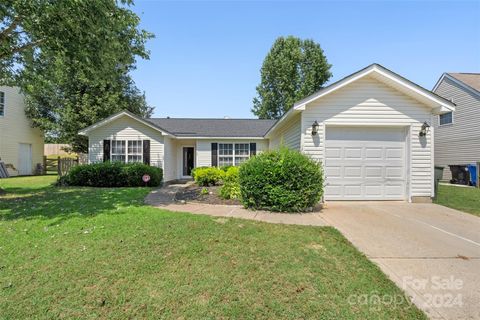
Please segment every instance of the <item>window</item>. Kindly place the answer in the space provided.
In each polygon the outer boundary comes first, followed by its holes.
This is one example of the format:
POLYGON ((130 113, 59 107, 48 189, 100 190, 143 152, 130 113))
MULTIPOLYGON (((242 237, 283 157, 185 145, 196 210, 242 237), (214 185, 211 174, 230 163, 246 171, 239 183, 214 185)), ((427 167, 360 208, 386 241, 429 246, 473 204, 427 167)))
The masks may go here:
POLYGON ((0 116, 4 116, 5 112, 5 93, 0 91, 0 116))
POLYGON ((233 144, 229 144, 219 143, 218 148, 219 148, 218 153, 218 165, 221 166, 230 166, 234 165, 233 160, 233 144))
POLYGON ((142 162, 142 140, 135 140, 133 141, 128 141, 128 162, 142 162))
POLYGON ((452 124, 453 122, 453 113, 451 112, 446 113, 441 115, 439 115, 439 124, 441 125, 452 124))
POLYGON ((248 160, 250 153, 250 147, 249 143, 244 143, 240 144, 235 144, 235 165, 239 165, 248 160))
POLYGON ((111 161, 113 162, 117 161, 122 162, 142 162, 143 151, 142 144, 142 140, 112 140, 111 145, 111 161))
POLYGON ((112 140, 111 145, 111 161, 113 162, 117 161, 121 162, 125 162, 125 141, 123 140, 112 140))
POLYGON ((250 147, 249 143, 232 144, 218 143, 218 166, 228 166, 239 165, 246 161, 250 156, 250 147))

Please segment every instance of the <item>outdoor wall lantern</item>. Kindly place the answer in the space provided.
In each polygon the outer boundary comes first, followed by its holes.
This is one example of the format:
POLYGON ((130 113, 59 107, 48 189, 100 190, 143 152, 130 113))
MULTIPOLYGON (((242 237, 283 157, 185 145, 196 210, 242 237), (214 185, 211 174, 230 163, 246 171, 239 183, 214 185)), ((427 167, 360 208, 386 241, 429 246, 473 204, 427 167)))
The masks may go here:
POLYGON ((419 133, 419 136, 422 137, 426 136, 430 129, 430 125, 425 121, 422 125, 421 129, 419 133))
POLYGON ((317 135, 319 126, 319 123, 315 120, 313 124, 312 125, 312 133, 311 131, 312 136, 313 136, 317 135))

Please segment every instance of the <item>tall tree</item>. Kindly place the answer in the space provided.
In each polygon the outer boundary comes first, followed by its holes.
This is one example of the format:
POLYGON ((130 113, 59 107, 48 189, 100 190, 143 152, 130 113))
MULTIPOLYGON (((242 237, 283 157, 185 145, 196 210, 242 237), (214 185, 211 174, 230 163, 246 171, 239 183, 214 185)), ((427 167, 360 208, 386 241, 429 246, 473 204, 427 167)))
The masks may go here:
POLYGON ((87 148, 86 139, 77 135, 79 130, 115 112, 125 109, 142 116, 150 116, 152 108, 147 105, 144 94, 139 91, 129 74, 135 67, 137 57, 148 59, 149 55, 144 43, 153 35, 139 28, 139 17, 128 8, 134 3, 129 0, 64 0, 60 1, 40 0, 5 0, 0 3, 0 83, 18 85, 26 96, 27 113, 34 125, 44 130, 46 134, 59 140, 72 144, 74 150, 86 152, 87 148))
POLYGON ((278 37, 264 60, 261 70, 261 83, 256 87, 257 95, 253 100, 253 105, 252 112, 261 119, 278 119, 293 106, 294 102, 299 100, 319 90, 322 86, 332 75, 330 71, 331 66, 328 62, 320 45, 309 39, 304 40, 291 36, 286 37, 278 37))

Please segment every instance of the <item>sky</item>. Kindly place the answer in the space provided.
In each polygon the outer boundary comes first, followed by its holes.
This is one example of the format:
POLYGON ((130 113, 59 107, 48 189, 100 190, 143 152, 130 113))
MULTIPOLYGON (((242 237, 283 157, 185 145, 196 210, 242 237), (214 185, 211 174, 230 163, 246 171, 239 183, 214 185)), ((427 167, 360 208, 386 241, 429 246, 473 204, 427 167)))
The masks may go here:
POLYGON ((138 88, 146 94, 147 102, 155 108, 153 117, 252 118, 252 100, 256 94, 255 88, 260 81, 260 70, 263 60, 277 37, 290 35, 312 39, 321 45, 330 64, 333 75, 329 83, 336 81, 373 63, 378 63, 422 86, 431 90, 443 72, 480 72, 480 0, 467 2, 457 1, 369 1, 338 1, 332 2, 322 1, 296 2, 278 1, 193 1, 145 1, 137 0, 132 8, 141 17, 141 28, 156 34, 147 44, 151 59, 138 61, 137 68, 132 74, 138 88))

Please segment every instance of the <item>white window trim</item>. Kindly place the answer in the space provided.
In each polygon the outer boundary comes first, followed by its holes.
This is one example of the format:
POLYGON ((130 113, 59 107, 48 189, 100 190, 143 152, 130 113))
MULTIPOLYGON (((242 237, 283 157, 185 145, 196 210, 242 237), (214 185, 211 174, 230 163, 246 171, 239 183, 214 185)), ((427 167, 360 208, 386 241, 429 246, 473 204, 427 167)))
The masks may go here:
POLYGON ((218 144, 217 157, 217 161, 218 167, 226 166, 224 165, 220 165, 220 157, 231 157, 232 159, 232 164, 233 166, 237 166, 236 161, 235 163, 235 158, 238 157, 244 158, 248 160, 251 157, 250 142, 219 142, 218 144), (238 144, 243 144, 248 145, 248 155, 236 155, 235 152, 235 145, 238 144), (232 145, 232 155, 220 155, 220 145, 232 145))
POLYGON ((143 140, 139 139, 137 140, 126 140, 126 163, 143 163, 143 140), (140 142, 140 152, 138 153, 131 153, 133 154, 128 153, 128 142, 132 142, 130 141, 135 141, 140 142), (140 156, 140 161, 134 162, 129 162, 128 160, 128 156, 140 156))
POLYGON ((440 119, 441 115, 438 115, 438 121, 439 127, 450 126, 454 124, 454 113, 455 112, 451 111, 444 114, 451 113, 452 115, 452 121, 449 123, 441 124, 440 119))
POLYGON ((129 163, 143 163, 143 140, 139 139, 130 140, 124 139, 113 139, 109 141, 111 141, 110 152, 110 161, 113 161, 113 156, 124 155, 126 160, 122 163, 128 164, 129 163), (130 154, 128 152, 128 142, 131 141, 139 141, 140 143, 140 153, 130 154), (113 142, 115 141, 124 141, 125 143, 125 149, 123 154, 121 153, 113 153, 113 142), (130 155, 134 155, 136 156, 140 155, 140 161, 136 162, 129 162, 128 160, 128 156, 130 155))
POLYGON ((0 94, 3 94, 3 114, 0 114, 0 117, 5 117, 6 111, 6 95, 5 91, 0 91, 0 94))

